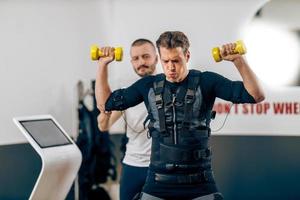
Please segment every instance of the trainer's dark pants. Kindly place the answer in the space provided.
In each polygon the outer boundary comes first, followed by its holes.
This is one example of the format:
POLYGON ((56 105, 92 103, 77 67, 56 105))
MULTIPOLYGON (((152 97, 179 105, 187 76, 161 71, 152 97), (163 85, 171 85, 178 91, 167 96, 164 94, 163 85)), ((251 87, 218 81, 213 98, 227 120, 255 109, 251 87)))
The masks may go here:
POLYGON ((120 183, 120 200, 132 200, 133 198, 136 194, 141 192, 146 179, 148 168, 149 167, 138 167, 127 165, 123 163, 122 166, 122 171, 120 183))

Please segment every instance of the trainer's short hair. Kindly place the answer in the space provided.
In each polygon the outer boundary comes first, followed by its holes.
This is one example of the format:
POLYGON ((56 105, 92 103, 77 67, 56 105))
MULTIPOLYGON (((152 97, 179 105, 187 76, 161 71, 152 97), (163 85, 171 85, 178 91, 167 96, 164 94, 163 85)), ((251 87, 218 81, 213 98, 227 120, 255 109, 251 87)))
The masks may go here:
POLYGON ((149 40, 144 38, 138 38, 140 39, 136 39, 133 43, 132 41, 131 47, 138 46, 140 46, 146 43, 148 43, 152 46, 153 46, 155 50, 155 46, 152 41, 149 40))

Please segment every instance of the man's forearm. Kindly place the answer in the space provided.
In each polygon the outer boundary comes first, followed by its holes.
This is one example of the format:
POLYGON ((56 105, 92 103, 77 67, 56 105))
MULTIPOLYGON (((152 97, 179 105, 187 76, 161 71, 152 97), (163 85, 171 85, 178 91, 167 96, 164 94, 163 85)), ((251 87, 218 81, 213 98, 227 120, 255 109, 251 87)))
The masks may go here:
POLYGON ((97 71, 96 79, 95 92, 96 99, 97 103, 97 107, 100 111, 101 112, 105 112, 105 104, 107 100, 111 93, 111 90, 108 81, 108 64, 99 63, 97 71))
POLYGON ((254 98, 256 102, 260 102, 264 100, 265 97, 264 94, 263 90, 259 83, 259 81, 255 74, 249 66, 245 59, 243 57, 239 57, 241 58, 238 58, 233 61, 239 72, 242 77, 244 85, 249 94, 254 98))

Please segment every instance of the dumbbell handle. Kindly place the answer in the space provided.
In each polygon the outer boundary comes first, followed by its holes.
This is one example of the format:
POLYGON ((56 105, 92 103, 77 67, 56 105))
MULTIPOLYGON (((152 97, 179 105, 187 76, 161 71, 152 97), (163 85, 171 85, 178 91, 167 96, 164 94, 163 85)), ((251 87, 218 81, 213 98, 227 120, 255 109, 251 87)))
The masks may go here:
MULTIPOLYGON (((99 60, 99 58, 104 56, 103 53, 98 46, 94 45, 93 45, 90 50, 90 55, 92 60, 99 60)), ((123 51, 122 47, 115 47, 114 53, 115 57, 115 60, 118 61, 122 61, 123 55, 123 51)))
MULTIPOLYGON (((236 46, 234 50, 234 53, 237 53, 241 55, 245 54, 247 52, 246 47, 243 41, 241 40, 239 40, 235 42, 236 46)), ((222 58, 220 52, 220 48, 218 47, 214 47, 212 50, 212 54, 215 61, 218 62, 222 61, 222 58)))

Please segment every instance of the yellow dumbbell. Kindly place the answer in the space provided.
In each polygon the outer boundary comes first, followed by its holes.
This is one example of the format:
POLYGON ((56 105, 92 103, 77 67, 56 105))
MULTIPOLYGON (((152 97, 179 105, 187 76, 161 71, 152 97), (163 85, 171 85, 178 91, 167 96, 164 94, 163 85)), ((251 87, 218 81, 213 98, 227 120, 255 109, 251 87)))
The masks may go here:
MULTIPOLYGON (((103 57, 103 53, 98 46, 94 45, 93 45, 90 50, 90 55, 92 60, 99 60, 100 57, 103 57)), ((123 55, 123 51, 122 47, 116 47, 114 51, 115 59, 117 61, 122 61, 123 55)))
MULTIPOLYGON (((234 50, 234 53, 237 53, 242 55, 246 53, 247 52, 246 47, 243 41, 241 40, 239 40, 235 42, 236 46, 234 50)), ((215 61, 218 62, 222 61, 222 58, 220 54, 220 48, 218 47, 214 47, 212 50, 212 55, 215 61)))

